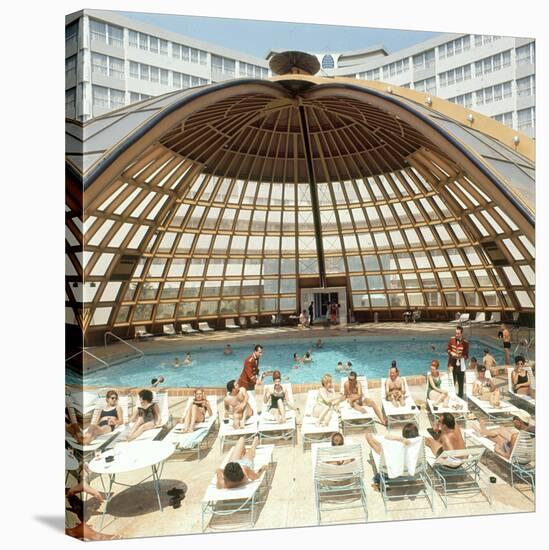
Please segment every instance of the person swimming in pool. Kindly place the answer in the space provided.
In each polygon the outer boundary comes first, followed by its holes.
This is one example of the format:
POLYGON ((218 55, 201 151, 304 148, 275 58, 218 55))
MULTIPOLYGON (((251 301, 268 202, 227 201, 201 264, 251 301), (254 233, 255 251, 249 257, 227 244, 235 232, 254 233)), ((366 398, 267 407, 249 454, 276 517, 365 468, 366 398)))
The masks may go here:
POLYGON ((187 353, 183 362, 184 365, 186 366, 190 366, 193 362, 193 361, 192 357, 190 353, 187 353))
POLYGON ((176 357, 172 363, 172 365, 174 368, 178 368, 182 366, 182 365, 178 357, 176 357))

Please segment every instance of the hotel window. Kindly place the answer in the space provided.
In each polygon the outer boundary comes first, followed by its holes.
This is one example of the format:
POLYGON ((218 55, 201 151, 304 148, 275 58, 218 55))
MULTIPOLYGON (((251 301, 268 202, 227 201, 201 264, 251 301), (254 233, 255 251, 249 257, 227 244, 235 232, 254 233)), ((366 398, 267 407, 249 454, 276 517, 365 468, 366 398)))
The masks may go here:
POLYGON ((528 64, 535 64, 535 44, 536 43, 532 42, 516 49, 516 61, 517 65, 528 64))
POLYGON ((240 76, 254 77, 257 78, 268 78, 268 70, 264 68, 251 64, 240 61, 239 64, 239 72, 240 76))
POLYGON ((65 64, 65 75, 66 81, 70 80, 71 79, 76 79, 76 73, 77 55, 74 55, 67 58, 66 57, 65 64))
POLYGON ((78 36, 78 20, 65 27, 65 42, 66 48, 75 47, 77 46, 78 36))
POLYGON ((477 77, 494 72, 506 67, 510 66, 511 62, 511 50, 507 50, 507 51, 485 58, 479 61, 475 62, 475 74, 477 77))
POLYGON ((121 48, 123 47, 123 28, 104 23, 91 19, 90 22, 91 36, 92 42, 97 41, 121 48))
POLYGON ((76 118, 76 88, 74 87, 65 91, 65 116, 72 119, 76 118))
POLYGON ((146 94, 142 94, 135 92, 130 92, 130 103, 133 103, 147 99, 148 99, 153 96, 151 96, 146 94))
POLYGON ((92 85, 92 101, 94 107, 113 108, 117 108, 123 106, 125 103, 125 92, 121 90, 112 89, 101 86, 92 85))
POLYGON ((526 128, 533 128, 535 125, 535 110, 534 106, 529 108, 517 111, 518 127, 518 131, 526 128))
POLYGON ((236 63, 234 60, 215 55, 211 56, 212 69, 219 72, 231 74, 235 74, 235 67, 236 63))
POLYGON ((445 72, 440 74, 439 77, 440 87, 450 86, 465 80, 471 79, 471 65, 466 65, 445 72))
POLYGON ((422 92, 435 94, 436 90, 436 78, 432 77, 421 81, 414 82, 414 89, 422 92))
POLYGON ((508 97, 511 97, 512 93, 512 82, 508 80, 508 82, 485 88, 476 92, 476 104, 478 105, 487 104, 499 101, 508 97))
POLYGON ((101 74, 115 78, 124 79, 124 60, 95 53, 92 53, 92 73, 101 74))
POLYGON ((517 88, 517 96, 530 96, 535 94, 535 75, 531 75, 521 79, 516 80, 517 88))
POLYGON ((442 45, 438 47, 439 59, 443 59, 457 55, 465 51, 470 49, 471 45, 471 39, 470 35, 468 35, 454 40, 442 45))
POLYGON ((435 51, 436 50, 432 49, 417 55, 413 57, 414 70, 418 70, 427 69, 433 67, 435 63, 435 51))
POLYGON ((203 65, 207 65, 207 52, 197 49, 193 48, 183 45, 172 43, 172 56, 176 58, 184 61, 203 65))
POLYGON ((367 71, 358 74, 357 77, 361 79, 372 80, 380 80, 380 70, 381 69, 378 68, 367 71))
POLYGON ((513 113, 511 112, 508 112, 493 116, 492 118, 498 122, 502 123, 506 126, 511 127, 513 126, 513 113))
POLYGON ((334 59, 333 59, 332 55, 328 54, 327 54, 323 56, 321 64, 323 70, 324 69, 334 69, 335 65, 334 59))
POLYGON ((383 78, 391 77, 404 72, 409 69, 409 57, 401 60, 391 63, 382 67, 383 71, 383 78))
POLYGON ((449 101, 462 106, 466 108, 472 108, 473 104, 473 94, 471 93, 466 93, 468 94, 463 94, 449 99, 449 101))

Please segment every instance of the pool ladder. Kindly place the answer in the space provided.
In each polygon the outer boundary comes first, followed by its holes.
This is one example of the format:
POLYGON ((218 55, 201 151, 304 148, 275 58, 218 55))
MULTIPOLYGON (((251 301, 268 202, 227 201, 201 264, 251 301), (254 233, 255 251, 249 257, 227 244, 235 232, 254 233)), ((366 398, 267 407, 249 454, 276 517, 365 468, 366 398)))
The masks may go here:
POLYGON ((109 331, 104 334, 104 346, 105 352, 107 348, 107 344, 108 336, 111 336, 124 344, 129 347, 136 352, 137 352, 139 357, 140 357, 144 356, 144 352, 137 347, 132 344, 131 344, 123 339, 112 332, 109 331))
POLYGON ((81 354, 87 354, 107 367, 111 366, 104 360, 98 357, 86 349, 85 348, 81 350, 72 355, 68 358, 66 358, 65 363, 76 357, 81 354))

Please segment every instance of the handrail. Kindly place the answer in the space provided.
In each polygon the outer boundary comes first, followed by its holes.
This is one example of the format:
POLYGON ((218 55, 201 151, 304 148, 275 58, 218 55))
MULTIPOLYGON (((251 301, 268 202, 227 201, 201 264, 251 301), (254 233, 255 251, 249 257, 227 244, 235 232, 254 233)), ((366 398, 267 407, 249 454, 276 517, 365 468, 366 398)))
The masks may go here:
POLYGON ((68 361, 82 353, 86 353, 103 364, 107 367, 111 367, 110 366, 107 362, 90 352, 86 349, 82 349, 65 360, 65 363, 69 362, 68 361))
POLYGON ((115 334, 109 331, 104 334, 104 346, 106 350, 107 344, 107 336, 111 336, 138 352, 140 356, 144 356, 144 352, 135 346, 126 341, 115 334))

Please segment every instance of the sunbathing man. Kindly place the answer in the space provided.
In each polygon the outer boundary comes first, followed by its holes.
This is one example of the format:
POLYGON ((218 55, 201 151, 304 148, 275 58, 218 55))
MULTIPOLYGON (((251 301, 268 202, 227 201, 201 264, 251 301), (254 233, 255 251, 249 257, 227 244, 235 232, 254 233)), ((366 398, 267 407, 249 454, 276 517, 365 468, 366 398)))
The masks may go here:
POLYGON ((113 432, 117 426, 122 425, 124 421, 122 409, 118 403, 118 393, 114 390, 109 390, 106 395, 106 407, 100 411, 96 409, 93 415, 92 420, 83 439, 83 444, 86 445, 90 443, 99 436, 113 432))
POLYGON ((509 459, 518 438, 520 431, 525 431, 531 434, 530 425, 531 417, 529 413, 518 408, 513 414, 513 428, 502 426, 495 428, 486 428, 484 420, 476 421, 470 424, 473 430, 482 436, 492 440, 495 444, 495 452, 504 458, 509 459))
POLYGON ((160 411, 157 403, 153 403, 154 397, 152 391, 144 389, 139 392, 140 405, 136 410, 129 422, 134 422, 134 424, 127 436, 127 441, 132 441, 148 430, 159 427, 160 417, 160 411))
POLYGON ((254 481, 260 478, 263 473, 267 468, 267 464, 262 466, 256 472, 254 469, 254 461, 259 438, 256 435, 250 448, 246 450, 244 437, 240 437, 236 444, 231 451, 228 461, 224 468, 217 468, 216 473, 217 478, 216 483, 216 489, 227 489, 239 487, 250 481, 254 481))
POLYGON ((473 396, 478 397, 483 401, 488 401, 492 407, 499 408, 500 406, 500 393, 491 378, 486 378, 486 367, 480 364, 477 368, 477 379, 473 382, 472 392, 473 396))
POLYGON ((394 362, 389 371, 389 378, 386 379, 385 391, 386 395, 386 400, 391 402, 396 407, 400 406, 405 407, 405 395, 406 391, 404 382, 400 376, 398 367, 396 366, 396 362, 394 362))
POLYGON ((224 422, 228 424, 229 415, 232 414, 233 418, 233 429, 243 429, 247 419, 253 415, 253 411, 248 401, 249 399, 246 388, 240 386, 238 382, 233 379, 228 382, 226 387, 227 387, 228 394, 224 400, 224 407, 225 411, 224 416, 224 422))
MULTIPOLYGON (((462 435, 461 430, 457 424, 453 415, 449 413, 443 413, 441 419, 435 424, 432 432, 434 437, 425 437, 425 443, 432 451, 436 458, 445 451, 460 450, 465 449, 465 443, 462 435)), ((446 466, 453 467, 458 467, 461 463, 457 460, 454 464, 451 460, 446 466)))
POLYGON ((273 385, 272 389, 267 386, 264 389, 264 404, 268 404, 270 401, 269 411, 271 411, 277 423, 284 423, 286 418, 286 407, 293 408, 291 404, 288 402, 286 393, 281 383, 281 375, 280 371, 276 370, 273 373, 273 385))
POLYGON ((374 411, 379 420, 382 425, 386 425, 386 421, 384 418, 383 414, 376 403, 371 399, 363 395, 361 384, 358 383, 357 378, 357 372, 351 371, 348 376, 348 380, 344 384, 344 396, 351 407, 361 413, 366 413, 367 411, 365 407, 371 407, 374 411))
POLYGON ((184 425, 184 430, 186 433, 190 433, 194 431, 196 423, 201 423, 205 421, 206 415, 211 416, 212 412, 209 402, 202 389, 196 389, 194 392, 194 398, 188 409, 185 418, 181 420, 184 425))

